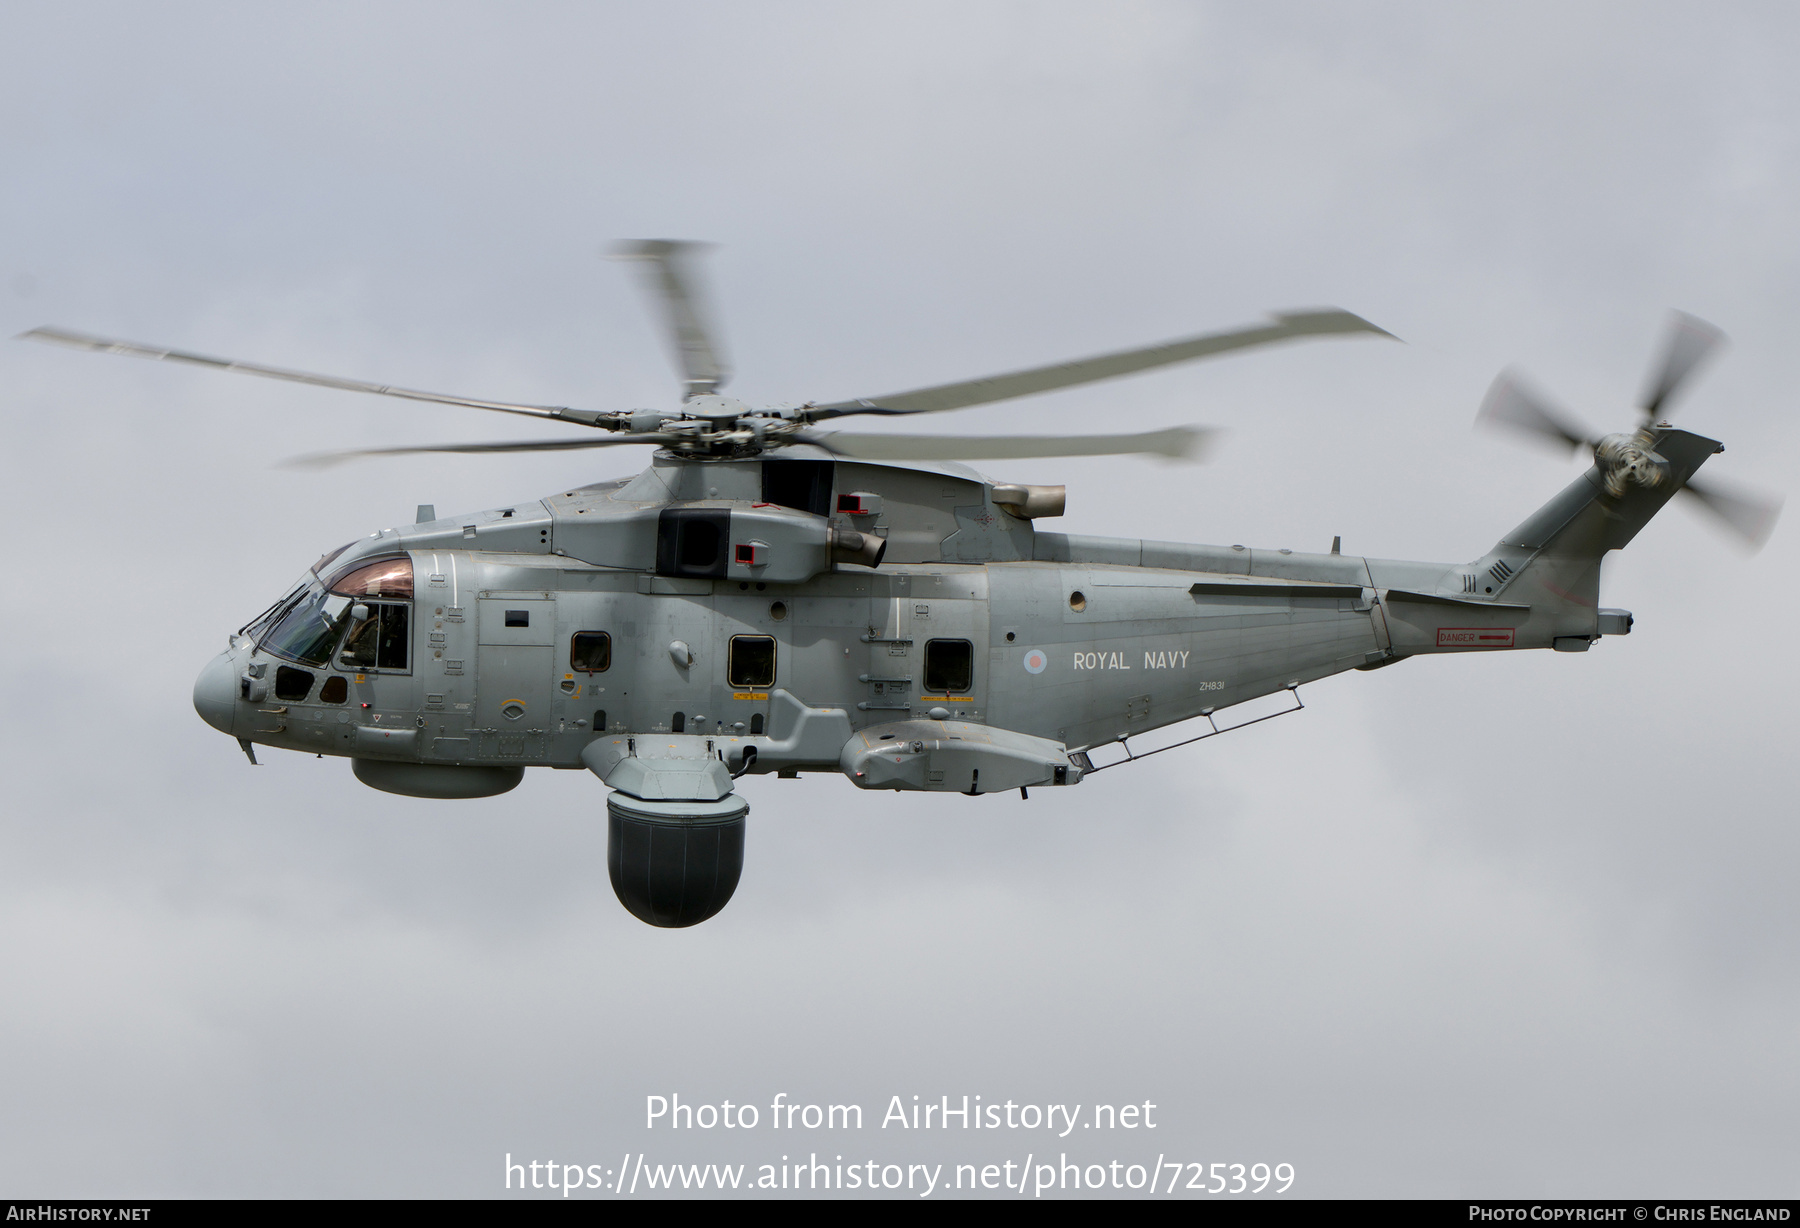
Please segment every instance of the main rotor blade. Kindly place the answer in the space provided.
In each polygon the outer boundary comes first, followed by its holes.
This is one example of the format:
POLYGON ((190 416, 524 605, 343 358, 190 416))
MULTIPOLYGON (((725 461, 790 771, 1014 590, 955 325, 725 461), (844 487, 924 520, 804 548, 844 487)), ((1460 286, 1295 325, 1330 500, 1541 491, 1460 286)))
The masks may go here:
POLYGON ((623 243, 614 250, 615 257, 644 264, 647 289, 660 310, 666 335, 684 382, 684 400, 716 392, 729 379, 730 371, 721 348, 712 339, 717 330, 708 328, 705 296, 693 262, 694 254, 712 245, 675 240, 645 240, 623 243))
POLYGON ((1672 313, 1662 360, 1653 371, 1640 405, 1649 419, 1655 422, 1664 416, 1667 405, 1684 382, 1725 340, 1723 332, 1713 325, 1688 314, 1677 311, 1672 313))
POLYGON ((1391 334, 1349 312, 1332 309, 1275 314, 1274 323, 1222 333, 1204 335, 1145 348, 875 398, 835 402, 802 411, 800 416, 813 421, 860 414, 907 414, 945 411, 995 402, 1118 377, 1166 365, 1194 360, 1218 354, 1313 336, 1354 333, 1391 334))
POLYGON ((675 436, 656 434, 629 434, 575 439, 404 446, 327 452, 301 455, 280 462, 283 467, 322 468, 358 458, 423 453, 495 453, 557 451, 641 444, 662 444, 674 441, 675 436))
POLYGON ((1777 497, 1750 492, 1722 484, 1715 479, 1709 479, 1704 482, 1688 481, 1683 489, 1754 549, 1759 549, 1770 535, 1780 513, 1782 501, 1777 497))
POLYGON ((955 461, 1049 457, 1148 454, 1179 460, 1198 460, 1217 431, 1187 426, 1140 434, 1072 436, 961 436, 864 434, 844 432, 806 433, 797 438, 802 442, 814 444, 845 458, 876 461, 951 460, 955 461))
POLYGON ((1550 440, 1569 448, 1579 448, 1590 442, 1590 436, 1562 410, 1531 388, 1516 369, 1508 368, 1497 377, 1484 398, 1476 419, 1478 425, 1508 429, 1542 440, 1550 440))
POLYGON ((568 408, 492 401, 430 392, 231 360, 88 335, 50 327, 40 327, 18 335, 20 339, 38 340, 84 350, 187 363, 256 376, 337 389, 397 397, 417 401, 461 406, 594 425, 602 415, 596 412, 568 408))

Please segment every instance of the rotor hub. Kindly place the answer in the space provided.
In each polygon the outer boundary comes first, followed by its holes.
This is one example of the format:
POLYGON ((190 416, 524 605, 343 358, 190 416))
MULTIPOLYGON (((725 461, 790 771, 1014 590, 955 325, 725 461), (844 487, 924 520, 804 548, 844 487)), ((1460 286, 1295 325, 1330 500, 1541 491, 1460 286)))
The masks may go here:
POLYGON ((699 419, 718 425, 727 425, 742 417, 748 416, 752 411, 750 406, 738 399, 719 395, 703 395, 691 398, 682 406, 682 412, 689 417, 699 419))
POLYGON ((1622 497, 1632 485, 1653 488, 1660 485, 1668 478, 1669 462, 1651 448, 1653 440, 1645 430, 1629 434, 1615 433, 1601 439, 1595 449, 1596 464, 1603 475, 1607 493, 1615 498, 1622 497))

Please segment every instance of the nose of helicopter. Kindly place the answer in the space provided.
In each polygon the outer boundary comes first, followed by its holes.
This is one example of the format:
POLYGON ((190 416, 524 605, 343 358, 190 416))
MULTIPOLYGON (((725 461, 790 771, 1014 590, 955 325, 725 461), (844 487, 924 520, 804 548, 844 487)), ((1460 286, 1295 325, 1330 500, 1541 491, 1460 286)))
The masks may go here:
POLYGON ((233 654, 226 652, 212 659, 202 670, 196 681, 193 692, 194 707, 203 720, 219 731, 230 734, 237 695, 237 682, 233 654))

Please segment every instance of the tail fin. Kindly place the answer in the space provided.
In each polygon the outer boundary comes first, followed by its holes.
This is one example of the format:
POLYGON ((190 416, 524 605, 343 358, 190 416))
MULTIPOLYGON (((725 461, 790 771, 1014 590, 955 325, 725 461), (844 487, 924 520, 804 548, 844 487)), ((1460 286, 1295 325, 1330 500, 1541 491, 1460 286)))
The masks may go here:
POLYGON ((1666 479, 1654 486, 1633 485, 1620 498, 1607 495, 1599 467, 1592 468, 1496 543, 1495 548, 1464 570, 1465 591, 1531 605, 1534 624, 1547 615, 1554 624, 1553 637, 1597 635, 1600 564, 1606 552, 1624 547, 1722 444, 1684 430, 1665 427, 1655 430, 1651 447, 1669 463, 1666 479))

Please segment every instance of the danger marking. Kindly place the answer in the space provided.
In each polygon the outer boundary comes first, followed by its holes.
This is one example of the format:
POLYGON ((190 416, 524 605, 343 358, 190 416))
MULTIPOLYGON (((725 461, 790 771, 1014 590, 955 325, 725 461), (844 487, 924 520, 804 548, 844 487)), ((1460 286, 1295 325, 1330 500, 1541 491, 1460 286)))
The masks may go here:
POLYGON ((1439 628, 1437 645, 1441 647, 1510 648, 1514 646, 1514 628, 1439 628))

